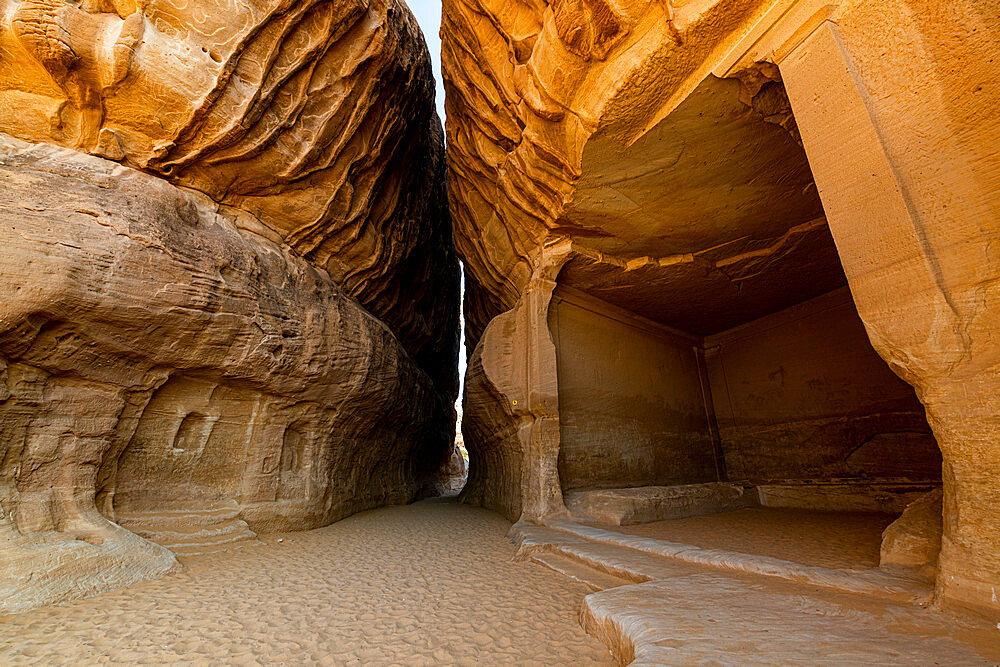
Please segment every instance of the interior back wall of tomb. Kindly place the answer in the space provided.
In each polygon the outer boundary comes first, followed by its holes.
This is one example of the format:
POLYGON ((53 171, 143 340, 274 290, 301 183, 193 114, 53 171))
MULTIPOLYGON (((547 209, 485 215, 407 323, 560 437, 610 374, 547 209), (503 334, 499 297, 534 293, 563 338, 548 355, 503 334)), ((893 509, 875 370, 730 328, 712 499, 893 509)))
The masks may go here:
POLYGON ((715 460, 701 388, 696 350, 698 339, 689 339, 603 302, 562 287, 556 290, 549 312, 549 326, 556 343, 561 438, 559 468, 562 488, 606 488, 697 483, 716 480, 715 460))
POLYGON ((706 361, 729 480, 735 481, 826 480, 837 478, 941 480, 941 456, 913 388, 894 375, 872 347, 846 287, 706 339, 706 361))

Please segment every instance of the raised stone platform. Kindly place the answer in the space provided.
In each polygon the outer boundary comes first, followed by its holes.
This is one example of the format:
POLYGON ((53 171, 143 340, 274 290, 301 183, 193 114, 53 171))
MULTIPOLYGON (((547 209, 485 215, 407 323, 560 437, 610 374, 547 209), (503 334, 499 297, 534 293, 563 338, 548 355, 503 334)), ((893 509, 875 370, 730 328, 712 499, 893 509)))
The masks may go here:
POLYGON ((792 482, 761 485, 756 486, 760 506, 769 507, 794 508, 846 512, 880 512, 894 514, 902 513, 909 504, 941 485, 934 482, 887 481, 867 482, 847 480, 841 481, 808 483, 792 482))
POLYGON ((707 483, 673 486, 649 486, 630 488, 568 491, 564 496, 567 507, 575 519, 610 525, 629 525, 729 511, 758 505, 757 497, 753 489, 726 483, 707 483))
POLYGON ((118 499, 117 523, 124 528, 171 551, 178 556, 202 555, 263 544, 240 516, 241 509, 238 503, 224 494, 189 486, 182 490, 167 487, 167 495, 161 496, 141 491, 123 492, 118 499))
POLYGON ((789 481, 754 486, 747 484, 717 483, 567 491, 564 495, 566 505, 575 520, 615 526, 624 526, 731 511, 751 507, 793 508, 840 512, 872 512, 899 514, 911 503, 939 485, 932 482, 839 480, 828 482, 789 481))
POLYGON ((788 585, 769 587, 705 572, 680 575, 670 579, 617 587, 588 595, 583 602, 580 621, 587 632, 605 643, 621 665, 718 664, 752 663, 757 664, 986 664, 1000 657, 996 644, 989 641, 988 628, 914 605, 886 603, 858 596, 830 595, 788 585))
POLYGON ((577 561, 605 574, 636 583, 673 577, 696 568, 705 567, 737 574, 762 576, 817 588, 870 595, 906 603, 927 603, 931 599, 932 587, 924 582, 874 569, 829 568, 807 565, 776 558, 721 549, 704 549, 693 545, 636 536, 584 525, 568 520, 551 520, 543 526, 520 522, 511 530, 518 547, 518 559, 533 560, 540 554, 557 554, 577 561))
POLYGON ((541 526, 521 521, 511 530, 518 547, 518 559, 535 561, 597 591, 584 598, 579 619, 588 633, 604 642, 620 664, 641 665, 731 663, 734 655, 752 656, 755 663, 772 664, 827 662, 898 664, 946 661, 953 664, 972 664, 1000 658, 1000 648, 988 624, 927 608, 932 594, 931 584, 873 569, 844 569, 810 566, 774 558, 633 536, 562 520, 552 520, 541 526))

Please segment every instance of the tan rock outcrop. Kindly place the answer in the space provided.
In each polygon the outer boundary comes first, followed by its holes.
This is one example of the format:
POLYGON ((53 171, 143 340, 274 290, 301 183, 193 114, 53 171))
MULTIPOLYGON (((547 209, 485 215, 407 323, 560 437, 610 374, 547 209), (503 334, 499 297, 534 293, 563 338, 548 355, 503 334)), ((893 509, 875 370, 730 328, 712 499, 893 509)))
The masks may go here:
POLYGON ((453 450, 446 465, 441 469, 440 488, 442 495, 455 495, 463 489, 467 480, 468 471, 467 462, 460 449, 456 446, 453 450))
POLYGON ((880 568, 892 570, 900 569, 914 571, 932 580, 935 574, 937 562, 941 547, 942 525, 942 490, 938 489, 926 493, 909 504, 898 519, 888 526, 883 533, 880 551, 880 568))
POLYGON ((668 487, 645 486, 622 489, 602 489, 570 492, 565 495, 566 504, 574 520, 594 522, 604 525, 624 526, 735 510, 757 506, 759 502, 755 493, 738 486, 716 482, 704 484, 684 485, 668 487))
POLYGON ((324 525, 356 511, 432 493, 453 448, 458 278, 444 195, 443 150, 426 47, 407 8, 394 0, 239 4, 72 4, 56 0, 10 1, 0 17, 0 132, 0 154, 0 503, 2 611, 11 612, 154 578, 177 566, 172 554, 134 532, 186 553, 246 543, 256 530, 301 529, 324 525))
POLYGON ((563 512, 561 491, 724 482, 818 488, 834 484, 909 489, 944 483, 944 533, 937 587, 939 600, 995 614, 1000 576, 996 491, 1000 477, 996 416, 996 259, 991 252, 999 206, 996 108, 1000 26, 989 2, 974 0, 951 3, 793 0, 674 2, 477 2, 449 0, 444 5, 443 49, 448 111, 449 191, 458 249, 465 262, 470 353, 463 428, 471 457, 466 499, 491 505, 513 517, 563 512), (527 468, 545 470, 538 489, 524 490, 527 468), (553 246, 565 249, 555 264, 545 252, 553 246))
MULTIPOLYGON (((111 522, 128 516, 130 528, 142 529, 141 516, 159 512, 213 510, 220 496, 235 500, 253 529, 300 529, 322 525, 364 508, 410 500, 435 477, 441 457, 450 448, 446 429, 452 410, 429 376, 408 356, 390 330, 347 296, 324 273, 265 239, 241 230, 208 198, 195 196, 142 172, 70 151, 7 140, 3 147, 3 309, 4 402, 0 411, 5 445, 2 502, 9 539, 4 551, 28 561, 6 563, 3 580, 29 580, 43 575, 56 551, 38 546, 56 537, 96 543, 135 541, 111 522), (34 567, 29 553, 45 563, 34 567)), ((66 597, 53 583, 47 596, 37 582, 3 599, 8 612, 66 597)), ((75 591, 83 577, 79 568, 68 576, 75 591)), ((108 576, 104 565, 89 573, 94 579, 108 576)))

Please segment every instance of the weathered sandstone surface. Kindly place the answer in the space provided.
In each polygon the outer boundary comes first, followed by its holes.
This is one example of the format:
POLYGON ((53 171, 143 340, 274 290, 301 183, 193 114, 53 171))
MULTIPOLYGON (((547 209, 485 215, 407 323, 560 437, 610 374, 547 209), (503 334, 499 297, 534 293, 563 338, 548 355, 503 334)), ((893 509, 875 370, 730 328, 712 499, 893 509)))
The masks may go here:
POLYGON ((1000 209, 1000 127, 993 112, 1000 101, 1000 21, 991 2, 967 0, 947 5, 923 0, 819 2, 804 0, 630 2, 449 0, 444 4, 443 50, 448 112, 449 191, 457 246, 465 262, 470 350, 463 430, 472 461, 464 498, 530 521, 566 515, 563 492, 726 482, 781 490, 782 499, 811 507, 856 496, 856 506, 900 507, 915 493, 943 483, 943 533, 936 590, 939 601, 996 615, 1000 572, 997 532, 1000 461, 997 391, 1000 263, 994 252, 1000 209))
POLYGON ((451 301, 458 288, 453 282, 439 152, 441 140, 432 105, 433 81, 426 49, 412 15, 396 0, 277 1, 232 2, 68 3, 61 0, 4 1, 0 43, 0 130, 26 140, 67 146, 161 175, 174 183, 206 193, 219 204, 239 210, 240 224, 269 237, 328 273, 333 281, 391 327, 414 358, 445 383, 455 374, 450 354, 456 324, 451 301))
POLYGON ((709 514, 756 506, 758 502, 756 494, 738 486, 716 482, 712 483, 674 486, 668 487, 646 486, 617 489, 600 489, 568 492, 565 496, 566 506, 576 520, 596 522, 605 525, 623 526, 655 522, 668 519, 709 514))
POLYGON ((941 547, 942 529, 942 490, 935 490, 922 495, 907 506, 898 519, 884 530, 880 552, 880 567, 890 570, 903 569, 930 578, 934 576, 941 547))
POLYGON ((250 543, 254 531, 319 527, 362 509, 402 502, 439 490, 453 447, 458 276, 445 200, 442 136, 433 110, 430 62, 415 22, 401 2, 380 2, 79 4, 33 0, 0 4, 0 132, 0 201, 0 610, 11 612, 157 577, 178 566, 172 552, 138 535, 185 554, 250 543))

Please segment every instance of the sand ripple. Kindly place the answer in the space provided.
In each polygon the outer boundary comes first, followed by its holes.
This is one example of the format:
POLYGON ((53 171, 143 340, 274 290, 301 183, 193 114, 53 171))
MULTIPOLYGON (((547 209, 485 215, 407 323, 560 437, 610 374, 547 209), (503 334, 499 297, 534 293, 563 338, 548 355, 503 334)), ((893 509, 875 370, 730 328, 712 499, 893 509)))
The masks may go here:
POLYGON ((184 560, 189 571, 168 578, 93 598, 0 619, 0 664, 188 663, 193 664, 292 664, 381 665, 614 664, 604 646, 583 632, 577 614, 588 588, 532 564, 511 562, 515 547, 504 537, 511 524, 495 514, 441 499, 360 514, 323 529, 263 537, 268 545, 184 560))

